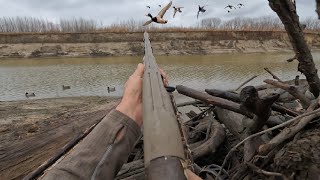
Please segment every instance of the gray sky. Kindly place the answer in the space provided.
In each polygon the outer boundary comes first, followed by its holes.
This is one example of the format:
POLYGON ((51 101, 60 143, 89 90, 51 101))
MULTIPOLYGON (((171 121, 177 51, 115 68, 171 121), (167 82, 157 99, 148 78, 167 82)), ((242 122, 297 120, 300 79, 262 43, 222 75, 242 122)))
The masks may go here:
MULTIPOLYGON (((49 0, 0 0, 0 17, 5 16, 26 16, 37 17, 50 20, 57 22, 61 18, 74 18, 81 17, 89 19, 94 19, 100 21, 105 25, 125 20, 129 20, 133 18, 136 20, 150 20, 144 15, 150 12, 154 15, 158 13, 161 9, 157 4, 166 5, 170 0, 49 0), (152 6, 150 10, 146 8, 146 5, 152 6)), ((249 17, 272 16, 276 16, 276 14, 272 11, 268 5, 268 0, 173 0, 173 5, 184 7, 182 14, 177 14, 175 18, 172 18, 173 12, 172 7, 165 16, 165 19, 168 19, 170 25, 187 26, 194 25, 202 19, 212 17, 218 17, 222 19, 230 19, 236 17, 249 17), (229 15, 224 8, 228 4, 235 5, 240 2, 246 6, 236 10, 229 15), (199 5, 207 5, 206 9, 208 11, 200 16, 199 20, 196 19, 197 7, 199 5)), ((312 17, 316 18, 315 7, 315 0, 297 0, 298 13, 301 19, 312 17)))

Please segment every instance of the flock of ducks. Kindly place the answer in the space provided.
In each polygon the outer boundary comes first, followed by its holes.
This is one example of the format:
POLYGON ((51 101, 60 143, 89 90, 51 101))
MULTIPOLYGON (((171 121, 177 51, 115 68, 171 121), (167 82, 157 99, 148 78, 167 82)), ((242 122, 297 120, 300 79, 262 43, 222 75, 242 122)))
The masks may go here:
MULTIPOLYGON (((152 23, 153 22, 161 24, 165 24, 169 21, 163 18, 168 9, 171 7, 172 3, 172 1, 169 1, 171 2, 161 9, 157 16, 152 16, 151 13, 148 13, 146 16, 150 17, 151 19, 143 24, 143 26, 146 26, 152 23)), ((245 4, 239 3, 238 2, 237 7, 236 7, 232 5, 228 4, 224 9, 226 9, 228 13, 231 13, 231 11, 237 9, 237 8, 240 9, 245 6, 243 5, 245 4)), ((207 12, 206 11, 205 7, 208 5, 200 6, 199 4, 198 8, 197 17, 198 20, 200 13, 201 13, 207 12)), ((179 7, 173 6, 174 13, 173 14, 173 19, 178 11, 178 13, 182 13, 182 10, 180 10, 184 7, 179 7)), ((149 6, 145 6, 149 9, 152 8, 149 6)), ((160 7, 161 7, 161 5, 157 5, 160 7)))
MULTIPOLYGON (((31 93, 27 92, 25 94, 26 98, 29 98, 37 96, 34 94, 36 93, 31 93)), ((107 89, 108 93, 113 92, 116 90, 115 87, 107 87, 107 89)), ((62 90, 67 90, 72 88, 70 86, 62 85, 62 90)))

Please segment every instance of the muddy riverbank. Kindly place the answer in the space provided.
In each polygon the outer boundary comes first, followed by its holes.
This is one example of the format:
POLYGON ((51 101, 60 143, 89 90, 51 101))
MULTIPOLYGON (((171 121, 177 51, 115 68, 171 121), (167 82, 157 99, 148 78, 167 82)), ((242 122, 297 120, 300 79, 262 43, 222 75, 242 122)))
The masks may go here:
MULTIPOLYGON (((14 34, 0 34, 0 58, 53 57, 80 57, 103 56, 139 56, 143 55, 143 34, 138 32, 136 33, 101 33, 52 33, 42 34, 36 33, 14 34)), ((199 31, 194 32, 156 32, 150 33, 150 35, 155 55, 207 55, 221 53, 249 53, 292 52, 291 44, 285 32, 269 31, 199 31)), ((320 50, 320 37, 319 33, 306 33, 306 39, 312 50, 320 50)))
POLYGON ((100 97, 73 97, 71 98, 65 98, 45 99, 22 101, 14 101, 0 102, 0 175, 1 179, 20 179, 54 155, 63 146, 102 118, 111 110, 115 107, 120 98, 100 97))

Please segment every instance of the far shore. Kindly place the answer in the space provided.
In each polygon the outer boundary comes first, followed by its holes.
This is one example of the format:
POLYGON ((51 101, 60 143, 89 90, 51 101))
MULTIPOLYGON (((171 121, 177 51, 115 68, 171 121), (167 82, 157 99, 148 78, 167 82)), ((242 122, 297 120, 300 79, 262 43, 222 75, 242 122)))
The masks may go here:
MULTIPOLYGON (((143 56, 143 32, 131 33, 123 33, 97 32, 99 33, 30 33, 8 34, 0 34, 0 59, 9 58, 65 57, 99 57, 122 56, 143 56)), ((290 41, 286 33, 282 31, 187 31, 183 32, 153 32, 149 33, 154 51, 154 55, 206 55, 226 53, 282 53, 293 52, 290 41)), ((306 33, 305 37, 308 44, 313 51, 320 51, 320 37, 318 33, 306 33)))

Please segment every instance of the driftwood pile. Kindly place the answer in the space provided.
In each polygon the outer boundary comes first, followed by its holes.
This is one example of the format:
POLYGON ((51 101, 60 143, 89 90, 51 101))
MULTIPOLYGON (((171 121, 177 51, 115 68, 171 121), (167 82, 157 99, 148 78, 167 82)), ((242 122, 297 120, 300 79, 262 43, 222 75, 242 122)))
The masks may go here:
MULTIPOLYGON (((258 86, 247 86, 238 91, 223 91, 215 89, 206 89, 204 93, 184 86, 177 86, 177 91, 181 94, 196 99, 194 101, 178 104, 178 108, 184 106, 193 106, 201 110, 200 114, 191 111, 186 114, 190 119, 184 121, 183 129, 188 140, 188 147, 191 152, 194 171, 204 179, 318 179, 320 175, 320 128, 320 101, 311 94, 306 80, 299 80, 298 75, 295 80, 283 82, 267 68, 264 69, 276 80, 265 79, 266 85, 258 86)), ((117 179, 144 179, 143 150, 142 138, 137 144, 128 161, 119 173, 117 179)), ((247 81, 240 86, 244 86, 247 81)))

